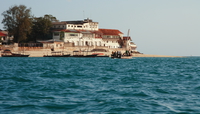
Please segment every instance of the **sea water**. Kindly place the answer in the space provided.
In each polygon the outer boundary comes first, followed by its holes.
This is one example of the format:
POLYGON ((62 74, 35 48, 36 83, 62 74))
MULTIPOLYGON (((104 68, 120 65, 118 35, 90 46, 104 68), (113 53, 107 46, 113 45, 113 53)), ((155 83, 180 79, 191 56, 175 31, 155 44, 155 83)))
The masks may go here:
POLYGON ((140 114, 157 113, 200 113, 200 57, 168 58, 144 58, 122 59, 100 58, 75 58, 71 57, 67 58, 36 58, 32 57, 26 58, 6 58, 0 57, 0 114, 9 113, 30 113, 28 114, 37 113, 37 114, 44 113, 92 113, 136 113, 140 114))

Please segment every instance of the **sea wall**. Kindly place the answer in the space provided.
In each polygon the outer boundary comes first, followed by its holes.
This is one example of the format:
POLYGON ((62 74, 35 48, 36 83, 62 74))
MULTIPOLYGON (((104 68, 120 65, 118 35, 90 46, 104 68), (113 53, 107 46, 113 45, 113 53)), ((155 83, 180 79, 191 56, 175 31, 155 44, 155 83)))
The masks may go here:
MULTIPOLYGON (((73 53, 74 55, 73 51, 78 51, 83 54, 101 53, 104 53, 105 55, 109 55, 113 52, 111 51, 120 51, 124 52, 125 50, 125 48, 110 48, 102 46, 77 46, 67 45, 69 46, 64 45, 66 46, 62 47, 53 48, 53 51, 59 51, 66 52, 72 55, 73 53), (99 50, 103 50, 102 51, 92 51, 93 49, 99 50), (92 52, 90 52, 91 50, 92 52)), ((43 57, 43 55, 51 55, 52 49, 51 47, 19 47, 17 43, 13 45, 4 45, 1 47, 1 51, 2 50, 8 49, 12 51, 10 52, 21 53, 30 54, 30 57, 43 57)))
MULTIPOLYGON (((72 55, 74 54, 73 51, 79 51, 79 53, 84 54, 100 53, 104 53, 104 55, 112 55, 110 54, 114 51, 122 51, 120 52, 124 53, 126 49, 124 48, 110 48, 101 46, 97 47, 91 46, 76 46, 69 45, 64 47, 54 48, 54 51, 60 51, 71 54, 72 55), (94 49, 102 49, 106 51, 99 51, 95 52, 95 51, 90 52, 90 51, 94 49), (89 52, 87 52, 88 50, 89 52)), ((18 47, 18 45, 16 44, 12 45, 5 45, 1 46, 1 52, 6 49, 8 49, 12 51, 13 52, 18 53, 22 52, 31 56, 28 57, 43 57, 45 55, 51 55, 52 51, 52 50, 49 46, 48 48, 42 47, 18 47)), ((182 57, 180 56, 176 56, 160 55, 143 54, 139 53, 132 53, 132 57, 182 57)))

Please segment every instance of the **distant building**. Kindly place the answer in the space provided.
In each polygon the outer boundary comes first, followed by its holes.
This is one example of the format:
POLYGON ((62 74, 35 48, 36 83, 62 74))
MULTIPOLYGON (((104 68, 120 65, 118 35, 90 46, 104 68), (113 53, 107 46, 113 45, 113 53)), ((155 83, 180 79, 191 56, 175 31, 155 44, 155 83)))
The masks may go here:
POLYGON ((10 43, 13 39, 13 36, 9 37, 8 32, 6 31, 0 30, 0 42, 1 40, 2 44, 6 44, 10 43))
POLYGON ((98 29, 98 22, 94 22, 90 19, 86 19, 82 21, 67 21, 57 22, 53 22, 53 27, 51 28, 56 29, 62 29, 77 30, 85 30, 94 31, 98 31, 99 27, 98 29))
POLYGON ((84 19, 86 20, 78 21, 70 21, 54 22, 52 27, 53 33, 53 39, 56 40, 61 40, 65 42, 66 43, 71 43, 75 46, 90 46, 99 47, 116 48, 121 48, 122 46, 123 45, 119 42, 123 40, 123 33, 120 31, 116 29, 99 29, 99 24, 98 22, 94 22, 90 19, 84 19))
POLYGON ((137 48, 136 44, 133 42, 132 41, 131 37, 129 36, 124 36, 123 39, 123 43, 125 48, 129 48, 127 49, 130 50, 134 52, 138 52, 136 48, 137 48))

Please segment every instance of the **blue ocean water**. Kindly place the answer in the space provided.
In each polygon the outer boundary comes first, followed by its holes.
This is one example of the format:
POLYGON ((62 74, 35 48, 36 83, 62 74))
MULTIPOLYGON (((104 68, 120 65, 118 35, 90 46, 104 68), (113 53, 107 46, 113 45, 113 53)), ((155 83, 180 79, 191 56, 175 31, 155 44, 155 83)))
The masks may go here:
POLYGON ((200 57, 169 58, 144 58, 122 59, 100 58, 75 58, 71 57, 67 58, 36 58, 32 57, 26 58, 6 58, 0 57, 0 114, 9 113, 71 113, 128 113, 144 114, 153 113, 176 113, 180 114, 195 113, 200 113, 200 57))

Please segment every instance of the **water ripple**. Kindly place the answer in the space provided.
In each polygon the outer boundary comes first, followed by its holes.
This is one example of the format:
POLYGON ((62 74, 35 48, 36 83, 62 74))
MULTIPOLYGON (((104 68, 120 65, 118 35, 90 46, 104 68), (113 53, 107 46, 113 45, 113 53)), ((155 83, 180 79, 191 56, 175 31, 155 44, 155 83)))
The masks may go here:
POLYGON ((196 113, 200 112, 200 100, 199 102, 200 94, 200 58, 139 58, 124 60, 126 59, 94 58, 0 58, 1 63, 0 86, 0 112, 3 113, 139 113, 137 114, 146 113, 196 113))

